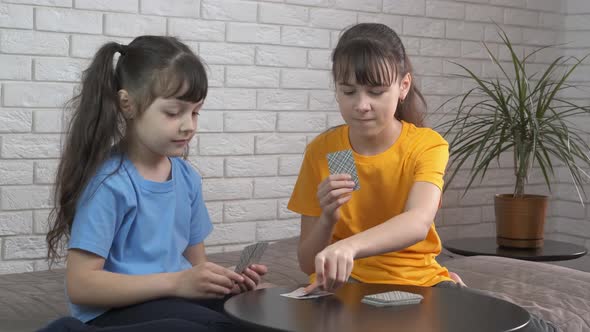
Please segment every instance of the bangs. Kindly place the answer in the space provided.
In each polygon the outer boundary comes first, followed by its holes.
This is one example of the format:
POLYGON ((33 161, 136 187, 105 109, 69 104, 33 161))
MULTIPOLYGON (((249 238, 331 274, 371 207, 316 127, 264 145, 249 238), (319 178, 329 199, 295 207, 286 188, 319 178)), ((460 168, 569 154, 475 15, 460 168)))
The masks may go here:
POLYGON ((184 54, 172 61, 171 65, 158 72, 154 78, 152 93, 155 97, 170 98, 175 98, 183 101, 192 102, 198 102, 204 100, 207 95, 208 87, 208 82, 205 69, 200 61, 194 55, 184 54))
POLYGON ((369 86, 391 86, 397 79, 397 65, 398 60, 383 52, 382 48, 374 42, 369 40, 355 39, 336 49, 333 55, 333 73, 335 83, 349 83, 354 80, 357 84, 369 86))

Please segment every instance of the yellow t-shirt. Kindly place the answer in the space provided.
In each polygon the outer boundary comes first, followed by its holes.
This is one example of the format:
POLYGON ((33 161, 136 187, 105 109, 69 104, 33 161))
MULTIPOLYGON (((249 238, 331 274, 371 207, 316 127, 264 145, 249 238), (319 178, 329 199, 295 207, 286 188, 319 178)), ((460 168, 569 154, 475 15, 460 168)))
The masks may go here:
MULTIPOLYGON (((402 133, 392 146, 382 153, 372 156, 365 156, 353 153, 359 179, 360 189, 352 193, 352 199, 340 208, 340 219, 335 225, 332 237, 332 243, 364 231, 386 221, 403 212, 411 188, 416 181, 430 182, 443 189, 443 177, 449 155, 447 142, 436 132, 428 128, 419 128, 410 123, 402 121, 402 133)), ((443 281, 451 281, 447 269, 439 265, 435 259, 441 250, 441 242, 433 223, 425 239, 403 250, 355 260, 351 277, 366 283, 376 283, 431 286, 443 281)), ((287 208, 297 213, 309 216, 321 216, 321 209, 316 194, 319 183, 330 175, 326 157, 328 153, 352 148, 349 139, 349 126, 343 125, 321 134, 308 145, 297 181, 287 208)))

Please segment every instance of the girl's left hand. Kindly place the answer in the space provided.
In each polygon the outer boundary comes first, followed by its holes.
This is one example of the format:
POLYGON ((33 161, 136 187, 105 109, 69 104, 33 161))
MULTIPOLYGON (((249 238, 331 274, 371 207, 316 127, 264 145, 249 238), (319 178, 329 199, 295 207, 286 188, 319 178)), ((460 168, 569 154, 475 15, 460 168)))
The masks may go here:
POLYGON ((344 241, 339 241, 327 247, 316 255, 315 260, 315 265, 316 281, 305 289, 306 294, 317 288, 320 288, 326 291, 332 291, 340 287, 347 282, 352 271, 356 254, 353 248, 344 241))
POLYGON ((238 294, 243 292, 250 291, 256 289, 258 285, 261 281, 261 277, 267 273, 269 269, 265 265, 259 264, 253 264, 246 268, 241 275, 244 277, 244 282, 236 284, 233 289, 231 293, 238 294))

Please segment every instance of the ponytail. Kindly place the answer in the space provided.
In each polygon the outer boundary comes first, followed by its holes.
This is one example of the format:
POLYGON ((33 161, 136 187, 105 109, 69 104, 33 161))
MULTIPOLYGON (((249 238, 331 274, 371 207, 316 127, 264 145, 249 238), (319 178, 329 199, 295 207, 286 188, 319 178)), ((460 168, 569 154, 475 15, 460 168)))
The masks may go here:
MULTIPOLYGON (((411 86, 404 100, 400 100, 399 99, 395 115, 396 120, 402 120, 413 124, 419 127, 424 127, 424 116, 426 113, 427 105, 424 97, 415 84, 414 77, 412 76, 411 86)), ((405 68, 404 72, 413 75, 413 69, 409 58, 405 54, 404 60, 405 68)))
POLYGON ((48 245, 48 259, 51 265, 60 259, 60 255, 69 236, 78 200, 90 179, 95 173, 97 169, 109 156, 112 145, 118 142, 122 137, 121 128, 122 118, 118 106, 118 92, 120 86, 113 64, 115 53, 119 52, 123 57, 127 47, 111 41, 100 48, 88 69, 84 71, 82 79, 82 88, 79 94, 69 101, 66 109, 73 109, 73 114, 67 130, 67 136, 63 150, 62 157, 57 171, 54 191, 55 205, 49 217, 50 228, 46 238, 48 245))

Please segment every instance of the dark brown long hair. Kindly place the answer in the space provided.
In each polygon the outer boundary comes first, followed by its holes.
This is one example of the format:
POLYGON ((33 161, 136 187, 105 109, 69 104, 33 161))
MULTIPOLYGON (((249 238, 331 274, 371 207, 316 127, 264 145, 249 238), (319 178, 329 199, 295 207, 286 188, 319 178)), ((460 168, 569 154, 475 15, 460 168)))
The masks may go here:
MULTIPOLYGON (((56 176, 54 196, 55 205, 49 217, 49 231, 46 237, 48 248, 47 258, 51 265, 62 258, 61 254, 69 237, 78 202, 87 185, 98 169, 109 157, 124 137, 126 124, 119 107, 118 91, 123 89, 128 92, 137 112, 141 113, 158 97, 167 98, 174 97, 181 100, 195 102, 201 101, 206 97, 208 88, 206 72, 203 63, 187 46, 173 37, 153 36, 141 36, 136 38, 128 45, 123 45, 113 42, 106 43, 98 51, 89 67, 84 71, 80 93, 68 102, 66 109, 73 111, 67 130, 67 134, 56 176), (115 67, 114 62, 116 52, 120 54, 115 67)), ((123 159, 119 160, 119 168, 123 159)))
MULTIPOLYGON (((389 86, 408 74, 413 75, 413 69, 400 38, 393 30, 385 25, 376 23, 360 23, 349 28, 342 34, 332 54, 332 71, 334 82, 348 82, 352 75, 358 84, 373 86, 389 86)), ((423 120, 426 109, 426 101, 412 80, 410 89, 403 103, 399 102, 394 116, 399 120, 403 120, 414 124, 419 127, 423 126, 423 120)))

